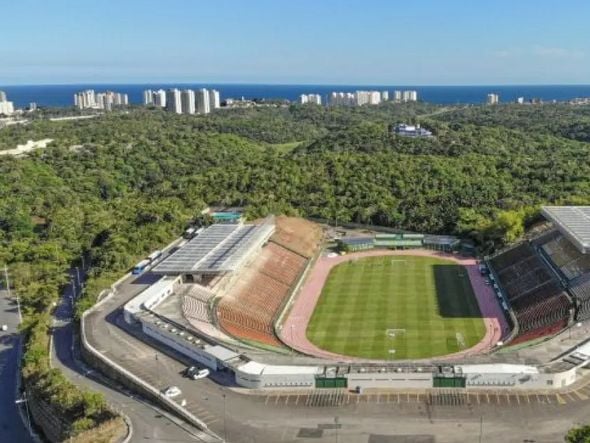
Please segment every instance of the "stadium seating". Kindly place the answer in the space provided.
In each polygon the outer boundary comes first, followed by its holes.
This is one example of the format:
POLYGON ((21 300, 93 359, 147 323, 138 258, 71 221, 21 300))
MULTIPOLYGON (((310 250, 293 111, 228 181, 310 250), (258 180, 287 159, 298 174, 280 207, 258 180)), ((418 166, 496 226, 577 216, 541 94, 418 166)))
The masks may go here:
POLYGON ((275 346, 281 345, 274 333, 274 320, 290 293, 291 289, 305 268, 307 259, 271 241, 262 250, 260 255, 250 267, 244 270, 240 280, 232 290, 221 301, 218 306, 218 317, 221 327, 228 333, 241 339, 252 340, 275 346))
POLYGON ((205 287, 197 284, 184 284, 179 288, 178 293, 182 298, 182 307, 183 315, 188 319, 197 320, 203 322, 211 322, 208 310, 208 304, 210 299, 214 297, 214 293, 205 287))
POLYGON ((553 333, 566 326, 573 306, 569 298, 562 288, 550 269, 529 243, 523 243, 490 259, 490 264, 494 270, 501 286, 513 310, 519 325, 519 335, 513 340, 519 342, 553 333))
POLYGON ((583 254, 566 238, 560 234, 541 246, 542 249, 567 280, 572 280, 586 273, 590 272, 590 255, 583 254))

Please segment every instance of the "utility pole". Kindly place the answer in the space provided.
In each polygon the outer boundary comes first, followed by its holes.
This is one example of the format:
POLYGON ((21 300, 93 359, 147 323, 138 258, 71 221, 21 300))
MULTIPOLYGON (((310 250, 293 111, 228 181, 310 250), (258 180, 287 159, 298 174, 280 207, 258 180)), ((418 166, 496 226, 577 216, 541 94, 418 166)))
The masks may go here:
MULTIPOLYGON (((6 265, 5 264, 4 269, 5 277, 8 294, 8 297, 11 298, 10 281, 9 283, 8 269, 6 265)), ((20 302, 18 294, 18 292, 15 292, 15 295, 16 299, 19 318, 19 324, 22 323, 23 319, 22 318, 22 314, 20 306, 20 302)))
POLYGON ((27 422, 29 433, 31 436, 33 435, 32 431, 30 414, 28 404, 28 400, 26 396, 26 391, 23 391, 23 398, 21 399, 16 400, 15 403, 16 404, 24 403, 27 415, 27 422))
POLYGON ((73 298, 76 299, 76 286, 74 277, 72 275, 71 282, 72 288, 73 298))
POLYGON ((77 278, 78 288, 81 289, 81 285, 80 272, 79 267, 76 266, 76 270, 77 278))

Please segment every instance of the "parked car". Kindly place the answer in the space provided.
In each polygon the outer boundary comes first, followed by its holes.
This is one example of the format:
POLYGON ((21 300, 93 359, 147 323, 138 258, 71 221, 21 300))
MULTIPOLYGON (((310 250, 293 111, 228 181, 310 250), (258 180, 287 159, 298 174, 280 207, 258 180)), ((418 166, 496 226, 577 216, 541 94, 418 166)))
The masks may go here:
POLYGON ((8 326, 5 324, 4 323, 1 327, 1 330, 4 332, 8 330, 8 326))
POLYGON ((178 387, 174 386, 171 386, 163 390, 163 393, 166 397, 171 398, 179 396, 182 392, 178 387))
POLYGON ((200 369, 194 366, 190 366, 192 367, 187 368, 185 372, 185 375, 189 378, 195 380, 203 378, 206 378, 210 373, 209 369, 200 369))

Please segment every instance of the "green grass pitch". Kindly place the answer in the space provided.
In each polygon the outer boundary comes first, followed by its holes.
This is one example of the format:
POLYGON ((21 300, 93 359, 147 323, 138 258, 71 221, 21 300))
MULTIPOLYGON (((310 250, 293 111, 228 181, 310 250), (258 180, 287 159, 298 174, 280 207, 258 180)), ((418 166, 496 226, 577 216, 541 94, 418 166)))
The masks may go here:
POLYGON ((320 348, 340 354, 365 358, 391 360, 425 358, 444 355, 466 349, 481 341, 485 334, 485 328, 466 268, 451 261, 432 257, 402 256, 383 256, 362 258, 340 264, 331 270, 307 329, 307 338, 320 348))

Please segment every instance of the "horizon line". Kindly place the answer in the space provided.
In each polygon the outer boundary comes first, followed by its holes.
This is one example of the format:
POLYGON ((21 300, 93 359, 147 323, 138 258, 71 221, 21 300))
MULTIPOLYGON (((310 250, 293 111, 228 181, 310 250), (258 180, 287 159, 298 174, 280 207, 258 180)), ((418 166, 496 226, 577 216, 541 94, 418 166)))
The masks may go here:
POLYGON ((553 87, 558 86, 583 86, 590 87, 590 83, 483 83, 449 84, 389 84, 367 83, 294 83, 252 82, 209 82, 197 81, 191 82, 183 81, 179 82, 169 81, 164 81, 158 82, 154 81, 152 82, 79 82, 57 83, 33 83, 11 84, 1 84, 0 87, 62 86, 85 86, 90 85, 131 86, 142 85, 146 86, 155 85, 207 85, 250 86, 310 86, 322 87, 329 86, 352 87, 362 86, 383 87, 515 87, 532 86, 545 87, 549 86, 553 87))

